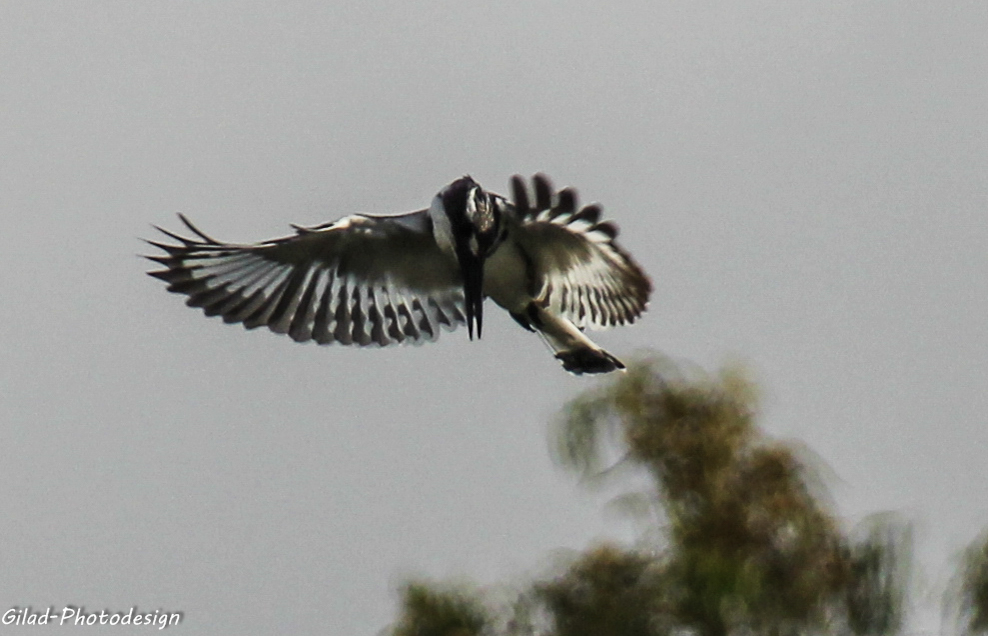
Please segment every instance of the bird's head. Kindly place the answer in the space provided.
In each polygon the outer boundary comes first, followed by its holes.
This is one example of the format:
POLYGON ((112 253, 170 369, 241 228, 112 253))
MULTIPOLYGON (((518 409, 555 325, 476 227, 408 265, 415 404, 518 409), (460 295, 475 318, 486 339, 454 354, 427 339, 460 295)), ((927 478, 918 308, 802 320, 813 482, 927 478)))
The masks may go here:
POLYGON ((476 322, 478 339, 482 330, 483 282, 484 262, 498 247, 502 238, 502 212, 503 200, 497 195, 487 192, 469 176, 465 176, 450 184, 437 194, 430 211, 437 243, 442 249, 456 258, 463 280, 469 334, 472 340, 474 322, 476 322))
POLYGON ((483 260, 495 250, 499 243, 502 209, 500 197, 485 190, 469 176, 464 176, 449 185, 437 195, 437 202, 441 204, 442 212, 449 224, 449 249, 458 256, 464 250, 474 257, 483 260))

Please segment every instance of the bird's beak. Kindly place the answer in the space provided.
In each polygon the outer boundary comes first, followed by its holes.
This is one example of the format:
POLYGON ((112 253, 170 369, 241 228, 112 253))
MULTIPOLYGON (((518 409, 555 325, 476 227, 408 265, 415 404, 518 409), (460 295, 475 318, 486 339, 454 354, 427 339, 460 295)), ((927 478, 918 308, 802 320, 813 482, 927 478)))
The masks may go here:
POLYGON ((474 324, 476 322, 477 339, 481 339, 483 318, 483 301, 484 257, 468 253, 461 260, 461 269, 463 277, 466 312, 469 337, 473 340, 474 324))

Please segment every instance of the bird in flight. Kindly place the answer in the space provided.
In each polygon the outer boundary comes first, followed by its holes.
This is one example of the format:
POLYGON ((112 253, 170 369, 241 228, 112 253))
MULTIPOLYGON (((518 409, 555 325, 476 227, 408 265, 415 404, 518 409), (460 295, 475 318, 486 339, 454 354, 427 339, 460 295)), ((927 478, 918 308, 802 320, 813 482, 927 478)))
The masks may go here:
POLYGON ((178 244, 147 241, 165 254, 146 257, 165 268, 147 273, 168 283, 168 290, 189 296, 186 304, 250 329, 263 326, 301 342, 370 346, 434 341, 443 329, 450 331, 465 322, 471 340, 482 335, 484 299, 489 296, 525 329, 539 334, 566 370, 575 374, 604 373, 624 368, 624 363, 592 342, 583 331, 633 323, 645 310, 652 284, 638 264, 616 244, 617 226, 600 220, 601 208, 595 204, 579 207, 574 189, 554 190, 547 176, 535 174, 531 193, 520 175, 511 179, 512 200, 485 190, 468 175, 453 182, 436 194, 429 208, 395 216, 350 215, 331 223, 310 227, 294 226, 295 235, 247 245, 224 243, 208 236, 180 214, 192 238, 156 228, 178 244))

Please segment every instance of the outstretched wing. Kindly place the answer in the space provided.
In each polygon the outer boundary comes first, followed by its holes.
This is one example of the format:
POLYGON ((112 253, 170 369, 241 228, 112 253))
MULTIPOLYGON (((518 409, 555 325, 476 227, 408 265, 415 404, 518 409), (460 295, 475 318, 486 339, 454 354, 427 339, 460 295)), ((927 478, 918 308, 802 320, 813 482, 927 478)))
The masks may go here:
POLYGON ((188 238, 157 228, 180 244, 149 243, 167 252, 162 256, 147 256, 166 268, 148 273, 169 283, 168 290, 186 295, 188 306, 202 307, 207 316, 222 316, 226 323, 242 323, 248 329, 264 326, 277 333, 286 333, 299 342, 314 340, 321 344, 387 345, 437 339, 441 327, 450 330, 464 322, 462 285, 454 263, 441 252, 434 241, 427 210, 391 217, 352 215, 333 223, 310 228, 295 227, 298 234, 251 245, 221 243, 205 234, 180 214, 181 220, 196 237, 188 238))
POLYGON ((652 288, 650 279, 633 259, 616 244, 617 228, 612 222, 600 222, 601 208, 594 203, 578 209, 577 193, 569 187, 555 192, 546 175, 537 174, 533 177, 534 201, 530 198, 524 180, 516 174, 511 181, 513 201, 517 212, 517 224, 514 229, 515 239, 531 261, 538 300, 547 304, 550 311, 563 315, 581 328, 604 328, 633 322, 644 312, 652 288))

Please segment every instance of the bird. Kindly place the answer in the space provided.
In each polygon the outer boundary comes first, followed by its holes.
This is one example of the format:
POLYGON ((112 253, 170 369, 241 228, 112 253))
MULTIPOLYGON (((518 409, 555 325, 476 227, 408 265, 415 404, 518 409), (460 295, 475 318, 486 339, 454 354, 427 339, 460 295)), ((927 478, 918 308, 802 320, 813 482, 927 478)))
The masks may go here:
POLYGON ((167 290, 188 296, 185 304, 249 329, 265 326, 272 332, 289 335, 294 341, 363 346, 384 346, 437 340, 439 333, 466 324, 470 340, 482 337, 485 298, 490 298, 526 330, 539 334, 565 370, 577 375, 605 373, 625 368, 625 364, 589 339, 583 332, 633 323, 646 310, 653 284, 637 262, 617 244, 618 227, 611 221, 601 221, 602 207, 596 203, 580 207, 574 188, 555 190, 549 178, 540 172, 532 177, 532 189, 518 174, 510 179, 511 199, 483 189, 469 174, 440 189, 428 208, 391 216, 352 214, 329 223, 308 227, 293 225, 293 235, 252 244, 222 243, 203 232, 183 214, 178 215, 191 237, 153 226, 174 242, 145 241, 165 253, 145 257, 165 268, 146 272, 168 284, 167 290))

